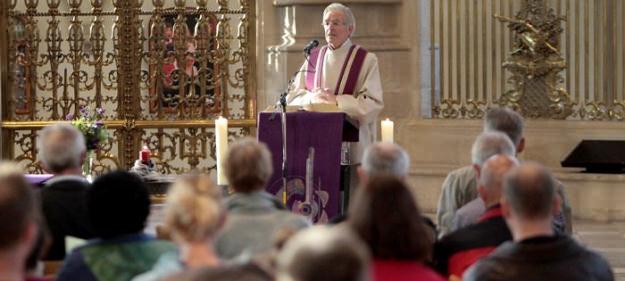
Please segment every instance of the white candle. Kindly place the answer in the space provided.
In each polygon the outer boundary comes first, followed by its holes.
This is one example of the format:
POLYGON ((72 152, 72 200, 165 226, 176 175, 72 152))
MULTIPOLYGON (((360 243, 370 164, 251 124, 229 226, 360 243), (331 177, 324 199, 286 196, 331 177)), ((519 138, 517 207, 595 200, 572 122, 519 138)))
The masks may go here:
POLYGON ((385 120, 381 121, 381 136, 382 142, 394 142, 394 122, 386 118, 385 120))
POLYGON ((227 180, 225 174, 224 166, 224 161, 228 147, 228 120, 220 116, 215 122, 215 131, 216 153, 215 157, 217 169, 217 185, 228 185, 227 180))

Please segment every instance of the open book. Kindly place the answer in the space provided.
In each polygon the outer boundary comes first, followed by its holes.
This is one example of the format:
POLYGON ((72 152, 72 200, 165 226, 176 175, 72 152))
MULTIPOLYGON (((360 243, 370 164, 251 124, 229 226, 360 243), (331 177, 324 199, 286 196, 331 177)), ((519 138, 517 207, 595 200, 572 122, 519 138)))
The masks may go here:
MULTIPOLYGON (((287 108, 287 112, 294 112, 303 110, 313 112, 342 112, 337 105, 333 104, 319 103, 315 103, 302 106, 288 105, 287 108)), ((281 107, 275 106, 269 106, 262 112, 279 112, 281 107)))
POLYGON ((314 112, 341 112, 341 111, 336 104, 320 103, 311 103, 313 104, 304 105, 303 108, 304 110, 314 112))

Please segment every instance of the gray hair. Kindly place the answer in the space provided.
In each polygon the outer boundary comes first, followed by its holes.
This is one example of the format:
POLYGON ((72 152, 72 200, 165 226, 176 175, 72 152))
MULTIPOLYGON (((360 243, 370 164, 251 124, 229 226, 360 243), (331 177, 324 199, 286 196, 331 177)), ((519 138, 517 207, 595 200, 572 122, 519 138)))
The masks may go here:
POLYGON ((355 18, 350 8, 340 3, 336 3, 332 3, 325 8, 323 13, 323 17, 321 18, 325 19, 326 14, 330 13, 331 12, 340 12, 344 15, 345 25, 353 27, 352 32, 353 35, 356 29, 356 23, 355 18))
POLYGON ((369 254, 365 244, 346 227, 313 226, 296 234, 288 240, 277 259, 277 272, 276 281, 311 281, 315 280, 336 281, 364 281, 369 280, 369 254))
POLYGON ((472 163, 477 165, 482 166, 486 160, 494 155, 499 154, 503 154, 511 156, 514 156, 516 151, 515 147, 508 136, 500 132, 493 131, 491 132, 483 132, 478 136, 473 144, 471 151, 472 163))
POLYGON ((410 163, 410 159, 407 153, 403 148, 396 144, 388 142, 380 142, 369 145, 365 150, 362 159, 362 168, 366 174, 366 175, 370 177, 383 174, 396 176, 401 178, 406 176, 408 172, 410 163))
POLYGON ((83 154, 86 150, 86 145, 84 137, 82 133, 72 125, 65 123, 59 123, 46 127, 41 130, 37 146, 39 150, 38 157, 50 172, 55 173, 59 173, 67 169, 80 167, 81 165, 83 154))
POLYGON ((508 108, 495 108, 489 110, 486 114, 484 122, 484 132, 497 131, 505 133, 512 141, 515 146, 519 145, 520 142, 523 136, 523 119, 520 114, 508 108))
POLYGON ((553 202, 555 199, 556 183, 550 172, 543 166, 537 163, 526 163, 509 172, 506 176, 504 182, 503 195, 511 208, 517 215, 525 219, 534 220, 540 220, 551 217, 553 202))

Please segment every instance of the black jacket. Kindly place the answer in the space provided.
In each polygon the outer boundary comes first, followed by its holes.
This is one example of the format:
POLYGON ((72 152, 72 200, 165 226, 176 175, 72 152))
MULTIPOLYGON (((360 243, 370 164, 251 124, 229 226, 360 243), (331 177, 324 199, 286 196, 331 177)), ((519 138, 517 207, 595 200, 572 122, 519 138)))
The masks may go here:
POLYGON ((455 275, 459 277, 463 274, 463 272, 478 260, 488 255, 504 242, 512 240, 512 236, 504 219, 501 214, 501 209, 499 204, 489 207, 486 212, 482 215, 477 223, 450 233, 444 236, 434 244, 434 258, 435 266, 438 272, 445 276, 455 275))
POLYGON ((463 280, 468 281, 478 280, 483 281, 496 281, 500 280, 511 281, 536 281, 540 280, 559 281, 610 281, 614 280, 613 274, 609 265, 600 255, 581 246, 568 236, 557 236, 555 237, 540 237, 528 239, 518 243, 510 242, 504 243, 489 256, 484 258, 473 267, 466 271, 463 280))
POLYGON ((87 211, 86 194, 89 187, 88 182, 77 177, 69 177, 64 176, 50 179, 40 191, 40 197, 43 214, 49 230, 52 236, 52 243, 44 260, 62 260, 65 256, 65 236, 71 236, 86 239, 94 238, 94 234, 90 222, 87 211))

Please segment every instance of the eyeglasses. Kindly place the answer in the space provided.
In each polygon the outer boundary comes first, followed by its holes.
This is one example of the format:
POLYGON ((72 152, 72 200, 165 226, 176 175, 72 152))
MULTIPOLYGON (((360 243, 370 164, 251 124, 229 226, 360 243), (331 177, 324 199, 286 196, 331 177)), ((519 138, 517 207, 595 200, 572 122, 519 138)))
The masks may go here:
POLYGON ((327 28, 328 27, 330 26, 335 27, 341 26, 345 25, 345 23, 340 21, 327 21, 322 23, 322 26, 327 28))

